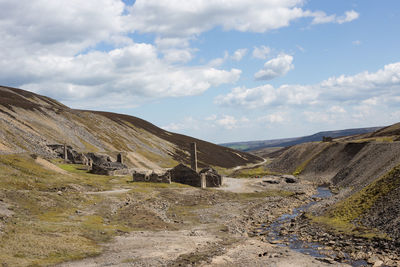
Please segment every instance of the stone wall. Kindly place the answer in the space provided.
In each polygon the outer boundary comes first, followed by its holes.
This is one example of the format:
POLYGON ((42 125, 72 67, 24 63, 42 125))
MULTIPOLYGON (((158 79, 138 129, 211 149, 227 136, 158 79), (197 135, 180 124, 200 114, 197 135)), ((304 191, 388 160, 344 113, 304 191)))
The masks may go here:
POLYGON ((114 176, 115 175, 128 175, 130 174, 130 170, 124 164, 117 162, 102 162, 104 163, 96 164, 94 162, 90 172, 95 174, 104 175, 114 176))
POLYGON ((206 168, 204 168, 204 169, 200 171, 200 175, 203 174, 205 174, 206 178, 206 187, 219 187, 222 185, 223 181, 223 180, 222 176, 218 174, 218 172, 214 169, 210 167, 206 168))
POLYGON ((182 164, 180 164, 173 168, 173 169, 169 170, 172 182, 181 183, 181 184, 185 184, 197 187, 201 187, 201 178, 199 174, 195 171, 189 167, 186 166, 182 164))
POLYGON ((151 173, 141 172, 134 171, 132 175, 133 177, 133 181, 136 182, 143 182, 162 183, 166 183, 170 184, 171 183, 171 179, 170 174, 168 171, 161 174, 159 174, 152 172, 151 173))
POLYGON ((64 159, 67 162, 75 164, 82 164, 87 165, 88 163, 88 159, 86 155, 82 153, 80 153, 75 150, 70 146, 65 146, 61 144, 55 144, 51 145, 47 145, 47 147, 51 149, 56 156, 56 157, 64 159))

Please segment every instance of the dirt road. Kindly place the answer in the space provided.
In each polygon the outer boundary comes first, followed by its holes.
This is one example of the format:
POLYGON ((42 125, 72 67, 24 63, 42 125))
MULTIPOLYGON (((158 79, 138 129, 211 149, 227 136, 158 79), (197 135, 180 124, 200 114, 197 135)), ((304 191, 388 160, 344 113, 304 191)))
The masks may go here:
MULTIPOLYGON (((248 266, 330 266, 310 256, 306 255, 263 241, 263 237, 250 237, 260 223, 269 223, 279 216, 290 211, 293 207, 301 204, 313 190, 309 184, 285 185, 284 190, 300 193, 293 197, 281 193, 279 185, 265 185, 261 179, 245 179, 225 178, 223 188, 202 190, 195 188, 186 188, 182 190, 158 190, 153 201, 162 201, 164 208, 153 207, 152 211, 165 222, 169 221, 176 230, 146 230, 130 232, 116 237, 110 242, 103 245, 103 253, 99 256, 62 264, 58 267, 93 266, 248 266)), ((141 204, 149 206, 152 200, 141 204)))

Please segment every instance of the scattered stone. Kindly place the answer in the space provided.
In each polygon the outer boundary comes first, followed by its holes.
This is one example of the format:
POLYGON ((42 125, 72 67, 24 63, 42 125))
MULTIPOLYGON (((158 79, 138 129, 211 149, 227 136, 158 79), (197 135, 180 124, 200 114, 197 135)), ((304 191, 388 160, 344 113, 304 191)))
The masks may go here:
POLYGON ((378 260, 373 263, 373 267, 379 267, 384 265, 384 262, 382 260, 378 260))
POLYGON ((261 182, 272 184, 278 184, 281 182, 278 180, 274 180, 270 179, 268 180, 264 180, 261 182))
POLYGON ((286 183, 298 183, 298 180, 296 178, 292 177, 284 177, 286 183))

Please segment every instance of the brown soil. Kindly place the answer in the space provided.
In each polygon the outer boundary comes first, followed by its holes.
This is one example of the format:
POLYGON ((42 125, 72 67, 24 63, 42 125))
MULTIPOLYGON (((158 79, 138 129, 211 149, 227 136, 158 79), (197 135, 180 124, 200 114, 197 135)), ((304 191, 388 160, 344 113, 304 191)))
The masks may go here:
POLYGON ((48 161, 39 157, 38 156, 35 160, 36 164, 37 163, 46 169, 53 171, 57 173, 63 174, 67 174, 69 173, 62 169, 48 161))
POLYGON ((369 137, 374 137, 387 136, 400 135, 400 123, 396 123, 396 124, 386 127, 383 128, 369 135, 369 137))
POLYGON ((298 166, 310 159, 315 155, 320 152, 330 144, 327 143, 305 143, 307 144, 302 144, 294 146, 287 150, 278 157, 267 166, 272 171, 280 173, 288 173, 292 174, 296 170, 298 166))
MULTIPOLYGON (((131 116, 120 114, 105 112, 92 111, 96 114, 99 114, 108 118, 118 123, 128 122, 147 131, 164 140, 166 140, 174 144, 185 151, 190 151, 190 143, 197 142, 198 158, 200 162, 199 166, 204 167, 207 165, 222 166, 220 167, 231 168, 240 165, 244 165, 248 163, 253 163, 262 160, 258 157, 248 153, 236 151, 232 149, 220 146, 204 141, 180 134, 174 134, 161 129, 150 123, 141 119, 131 116)), ((174 157, 174 159, 180 162, 190 163, 187 156, 187 154, 177 153, 174 157)))
MULTIPOLYGON (((266 266, 272 263, 276 266, 328 266, 310 256, 304 255, 263 241, 262 237, 249 237, 256 235, 256 229, 262 223, 268 224, 283 213, 287 213, 295 206, 302 204, 315 189, 308 183, 273 185, 266 185, 259 179, 240 179, 226 178, 227 185, 220 190, 202 190, 194 188, 168 189, 160 189, 150 195, 134 194, 122 190, 105 192, 112 197, 117 215, 121 219, 136 223, 139 230, 116 237, 112 242, 104 244, 104 251, 100 256, 79 261, 64 263, 59 267, 86 266, 236 266, 266 266), (291 197, 280 196, 279 190, 294 192, 291 197), (118 202, 118 194, 126 196, 122 208, 118 202)), ((102 207, 103 203, 98 203, 93 209, 98 209, 102 207)))
POLYGON ((146 168, 172 167, 179 162, 189 163, 189 147, 192 142, 197 142, 199 166, 216 166, 228 168, 263 161, 259 157, 246 153, 237 151, 183 135, 168 132, 144 120, 131 116, 105 112, 77 110, 71 109, 52 99, 19 89, 0 86, 0 153, 16 153, 25 152, 38 154, 46 158, 52 156, 46 145, 67 143, 80 152, 101 152, 111 154, 121 151, 136 153, 133 158, 127 160, 126 164, 131 167, 146 168))

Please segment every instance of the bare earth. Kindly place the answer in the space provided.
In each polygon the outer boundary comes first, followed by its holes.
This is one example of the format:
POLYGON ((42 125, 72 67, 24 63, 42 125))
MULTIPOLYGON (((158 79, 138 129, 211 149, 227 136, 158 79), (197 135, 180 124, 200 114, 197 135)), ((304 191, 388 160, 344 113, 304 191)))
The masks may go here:
MULTIPOLYGON (((78 261, 61 264, 59 267, 92 266, 189 266, 193 265, 200 266, 330 266, 310 256, 298 253, 287 248, 278 246, 265 241, 259 236, 249 237, 248 233, 255 225, 265 222, 270 222, 283 213, 291 212, 291 201, 284 197, 274 196, 267 197, 263 200, 253 201, 246 203, 235 201, 216 203, 208 208, 195 211, 199 218, 199 223, 188 224, 184 221, 181 229, 173 230, 149 231, 138 231, 124 234, 115 238, 112 242, 104 244, 104 252, 99 256, 78 261)), ((183 190, 185 195, 207 192, 209 198, 221 191, 239 193, 253 193, 268 190, 290 190, 301 195, 311 195, 314 187, 306 183, 274 185, 265 185, 261 179, 245 179, 225 178, 223 187, 205 191, 190 188, 183 190)), ((126 190, 117 190, 103 193, 118 194, 124 194, 126 190)), ((297 205, 303 203, 299 201, 297 205)))

